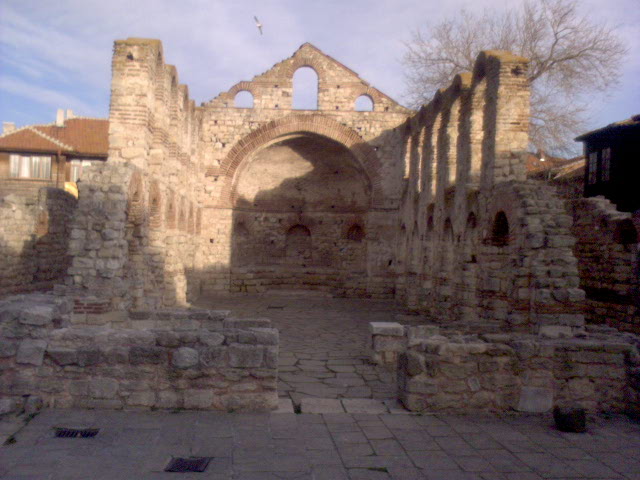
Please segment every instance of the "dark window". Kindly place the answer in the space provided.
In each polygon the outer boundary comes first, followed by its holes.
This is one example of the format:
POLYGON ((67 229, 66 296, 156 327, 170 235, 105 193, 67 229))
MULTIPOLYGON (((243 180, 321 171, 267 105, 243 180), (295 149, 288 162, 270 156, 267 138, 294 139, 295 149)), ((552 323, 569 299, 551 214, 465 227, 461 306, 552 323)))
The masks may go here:
POLYGON ((597 181, 597 159, 598 155, 597 151, 595 152, 591 152, 588 157, 588 184, 591 185, 595 184, 597 181))
POLYGON ((611 148, 606 148, 602 150, 601 167, 601 181, 606 182, 610 180, 611 156, 611 148))

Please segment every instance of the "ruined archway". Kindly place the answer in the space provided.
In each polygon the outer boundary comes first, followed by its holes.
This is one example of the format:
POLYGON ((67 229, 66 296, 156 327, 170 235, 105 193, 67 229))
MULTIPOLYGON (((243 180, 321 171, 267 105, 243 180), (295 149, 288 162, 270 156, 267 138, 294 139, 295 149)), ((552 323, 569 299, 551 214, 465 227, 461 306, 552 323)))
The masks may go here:
POLYGON ((301 114, 292 114, 277 120, 272 121, 255 130, 236 143, 222 161, 219 168, 209 170, 208 175, 221 175, 221 180, 224 182, 220 199, 220 206, 229 207, 233 206, 232 195, 232 185, 237 172, 246 159, 256 151, 288 135, 317 135, 333 141, 341 145, 350 152, 356 164, 358 164, 368 179, 372 191, 371 198, 373 205, 380 205, 384 198, 380 176, 381 164, 374 148, 362 139, 355 131, 328 117, 320 114, 305 115, 301 114))

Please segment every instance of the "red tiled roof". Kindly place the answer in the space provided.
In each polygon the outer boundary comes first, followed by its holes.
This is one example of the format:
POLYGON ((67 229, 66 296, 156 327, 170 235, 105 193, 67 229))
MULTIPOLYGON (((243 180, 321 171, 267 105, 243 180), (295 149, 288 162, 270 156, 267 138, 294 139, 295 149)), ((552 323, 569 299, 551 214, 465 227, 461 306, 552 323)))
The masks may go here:
POLYGON ((108 119, 72 118, 65 121, 64 126, 59 127, 54 124, 28 126, 0 137, 0 150, 21 151, 54 152, 60 151, 64 153, 70 153, 78 155, 97 156, 108 156, 108 119))

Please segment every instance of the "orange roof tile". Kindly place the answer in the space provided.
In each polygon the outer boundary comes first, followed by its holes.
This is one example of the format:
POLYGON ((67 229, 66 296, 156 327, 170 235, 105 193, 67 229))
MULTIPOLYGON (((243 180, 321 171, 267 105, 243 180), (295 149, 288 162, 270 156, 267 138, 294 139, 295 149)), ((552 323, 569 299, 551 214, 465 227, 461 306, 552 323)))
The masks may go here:
POLYGON ((108 156, 108 119, 79 118, 66 119, 64 126, 59 127, 54 124, 27 126, 0 137, 0 150, 51 152, 61 151, 68 154, 95 156, 108 156))

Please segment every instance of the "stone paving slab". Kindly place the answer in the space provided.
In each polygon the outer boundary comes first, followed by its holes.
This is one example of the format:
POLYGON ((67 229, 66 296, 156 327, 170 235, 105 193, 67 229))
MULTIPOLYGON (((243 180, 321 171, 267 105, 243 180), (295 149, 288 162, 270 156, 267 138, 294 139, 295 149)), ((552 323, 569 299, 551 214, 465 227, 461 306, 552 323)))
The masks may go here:
POLYGON ((228 479, 235 480, 258 479, 390 479, 539 480, 544 478, 565 479, 640 479, 640 425, 623 416, 591 417, 587 434, 568 434, 556 431, 551 415, 409 415, 350 413, 310 414, 232 414, 209 412, 142 412, 63 410, 45 410, 17 433, 15 443, 0 447, 0 480, 51 479, 228 479), (180 474, 164 473, 165 464, 174 456, 212 456, 212 460, 204 473, 180 474), (95 438, 53 438, 53 427, 66 425, 89 425, 101 429, 95 438))

